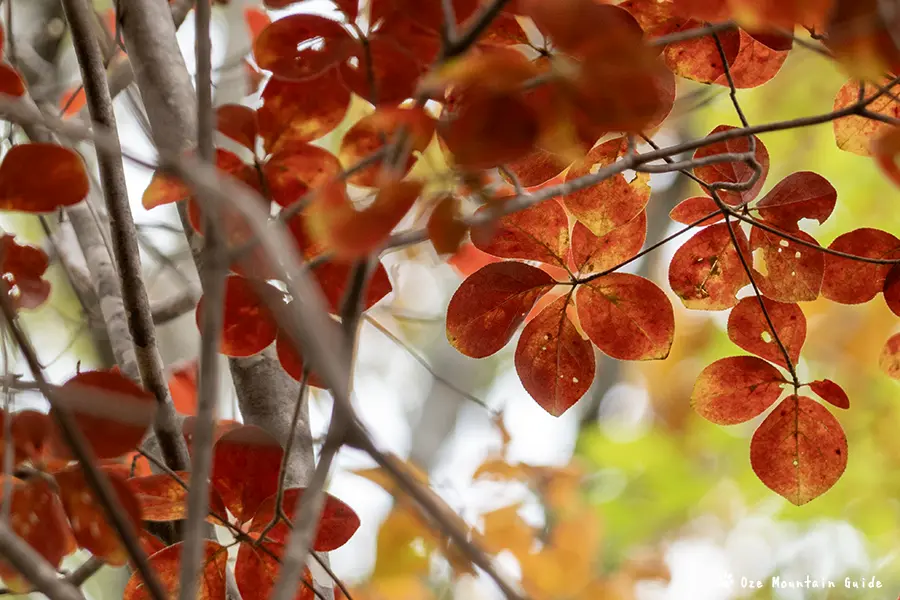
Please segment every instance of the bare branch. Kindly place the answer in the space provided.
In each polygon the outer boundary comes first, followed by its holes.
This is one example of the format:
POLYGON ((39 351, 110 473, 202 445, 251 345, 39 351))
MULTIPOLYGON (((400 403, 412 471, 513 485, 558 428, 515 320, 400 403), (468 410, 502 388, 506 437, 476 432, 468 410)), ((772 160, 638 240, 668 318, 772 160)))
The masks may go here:
POLYGON ((14 534, 5 523, 0 523, 0 554, 39 591, 45 595, 51 600, 85 600, 83 595, 73 584, 58 577, 55 569, 36 551, 23 540, 14 534))

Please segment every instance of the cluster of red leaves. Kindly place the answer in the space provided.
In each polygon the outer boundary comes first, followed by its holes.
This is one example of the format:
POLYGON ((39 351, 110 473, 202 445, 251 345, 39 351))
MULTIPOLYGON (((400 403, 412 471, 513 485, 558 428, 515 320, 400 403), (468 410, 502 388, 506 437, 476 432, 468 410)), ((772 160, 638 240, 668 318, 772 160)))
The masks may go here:
MULTIPOLYGON (((74 462, 55 423, 53 411, 49 415, 33 411, 22 411, 1 417, 10 419, 11 440, 2 440, 1 458, 8 445, 14 453, 10 496, 3 499, 9 503, 11 529, 57 569, 65 556, 81 548, 113 565, 123 565, 128 561, 125 551, 88 484, 82 466, 74 462)), ((153 418, 156 406, 154 397, 116 371, 91 371, 80 373, 61 386, 58 397, 74 415, 76 423, 109 480, 120 504, 132 522, 136 532, 140 529, 142 515, 140 505, 126 483, 128 467, 116 459, 139 444, 153 418)), ((0 561, 0 575, 11 590, 19 592, 29 591, 31 585, 5 562, 0 561)), ((146 548, 154 548, 153 541, 149 536, 145 541, 146 548)))
MULTIPOLYGON (((276 506, 283 450, 273 438, 260 429, 252 426, 236 426, 218 437, 214 449, 209 505, 210 509, 209 522, 216 525, 228 525, 235 534, 238 550, 234 573, 238 588, 244 597, 268 597, 277 575, 291 526, 282 519, 292 519, 297 502, 304 492, 303 488, 284 489, 281 508, 276 506)), ((143 519, 148 522, 165 522, 187 518, 187 500, 190 473, 180 472, 177 479, 167 474, 133 478, 126 482, 142 510, 143 519)), ((351 508, 337 498, 326 494, 326 500, 313 545, 314 550, 324 552, 334 550, 347 542, 360 525, 359 518, 351 508)), ((227 547, 210 540, 207 544, 200 595, 205 598, 225 598, 225 568, 227 547)), ((159 574, 164 586, 173 593, 177 593, 180 556, 183 544, 179 542, 153 553, 149 561, 159 574)), ((135 573, 127 584, 124 599, 135 600, 146 597, 140 575, 135 573)), ((310 600, 315 596, 311 590, 312 576, 307 572, 296 597, 310 600)))
MULTIPOLYGON (((515 359, 516 369, 526 390, 549 414, 561 415, 585 393, 594 379, 595 361, 591 342, 606 354, 621 360, 645 360, 666 358, 674 336, 674 316, 670 301, 655 284, 639 276, 611 272, 636 255, 643 245, 646 234, 646 216, 643 210, 650 192, 642 181, 629 184, 621 174, 588 191, 593 202, 585 202, 577 193, 564 199, 567 212, 559 202, 550 199, 526 210, 501 218, 486 231, 472 231, 473 244, 480 250, 497 257, 519 260, 489 263, 466 279, 450 301, 447 318, 447 338, 461 353, 478 358, 489 356, 504 347, 541 298, 541 307, 529 321, 518 342, 515 359), (592 203, 613 209, 587 220, 593 227, 573 218, 580 208, 592 203), (521 260, 541 262, 542 268, 531 266, 521 260)), ((620 138, 604 145, 591 159, 603 162, 624 143, 620 138)))

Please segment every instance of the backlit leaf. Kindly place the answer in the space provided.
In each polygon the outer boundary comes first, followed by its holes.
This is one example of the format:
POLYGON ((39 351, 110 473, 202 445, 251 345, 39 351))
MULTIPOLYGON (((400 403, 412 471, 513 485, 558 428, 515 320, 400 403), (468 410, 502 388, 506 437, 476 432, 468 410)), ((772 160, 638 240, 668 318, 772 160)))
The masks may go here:
POLYGON ((572 258, 573 268, 580 273, 593 273, 602 272, 613 268, 636 255, 642 248, 646 238, 647 228, 646 212, 642 211, 638 216, 621 226, 600 237, 595 236, 589 229, 580 222, 576 222, 572 232, 572 258))
MULTIPOLYGON (((260 294, 270 295, 275 298, 281 294, 277 289, 266 283, 261 282, 256 284, 241 276, 233 275, 227 278, 225 286, 223 330, 219 351, 227 356, 236 357, 244 357, 253 355, 263 350, 276 340, 277 325, 273 315, 260 294)), ((206 299, 202 297, 198 303, 196 313, 196 321, 199 328, 202 321, 202 313, 206 299)))
MULTIPOLYGON (((890 124, 856 115, 851 115, 833 120, 833 129, 837 146, 845 151, 864 156, 872 155, 871 144, 872 140, 882 133, 891 129, 890 124)), ((840 110, 856 104, 859 97, 860 86, 858 81, 851 79, 843 85, 837 93, 834 100, 833 109, 840 110)), ((866 106, 868 111, 886 116, 895 119, 900 118, 900 103, 893 99, 892 94, 884 94, 866 106)), ((880 89, 871 84, 865 84, 864 91, 864 98, 872 98, 880 89)), ((882 86, 887 82, 881 81, 882 86)))
MULTIPOLYGON (((503 258, 513 258, 538 261, 564 267, 569 247, 569 235, 568 218, 562 206, 554 199, 549 199, 523 210, 502 217, 472 230, 471 235, 473 245, 484 252, 503 258)), ((480 208, 479 213, 492 211, 490 206, 480 208)))
MULTIPOLYGON (((750 238, 750 248, 753 255, 753 265, 754 278, 761 292, 766 296, 775 300, 788 303, 814 300, 819 296, 825 268, 825 254, 821 252, 758 227, 752 227, 750 238)), ((818 242, 811 236, 800 230, 790 232, 794 236, 818 247, 818 242)))
POLYGON ((895 315, 900 316, 900 262, 890 268, 884 282, 883 293, 885 301, 888 307, 895 315))
MULTIPOLYGON (((281 566, 278 560, 270 554, 266 550, 280 557, 283 547, 273 544, 265 543, 258 546, 248 543, 241 543, 238 552, 238 556, 235 566, 235 578, 239 590, 243 598, 268 598, 273 590, 281 566)), ((294 600, 311 600, 316 597, 311 587, 312 577, 308 569, 304 569, 302 580, 298 585, 294 600)))
MULTIPOLYGON (((71 525, 72 531, 79 547, 87 550, 110 565, 119 566, 126 564, 128 560, 128 554, 118 536, 116 529, 108 522, 105 510, 97 500, 86 479, 84 472, 80 466, 76 465, 55 474, 55 478, 59 488, 59 495, 71 525)), ((114 491, 119 505, 130 521, 136 533, 141 527, 141 506, 128 486, 124 477, 108 470, 104 470, 114 491)))
POLYGON ((342 170, 339 159, 326 150, 300 141, 292 141, 281 144, 278 150, 269 157, 261 169, 266 180, 268 191, 274 201, 282 207, 286 207, 301 199, 309 191, 318 189, 338 176, 342 170))
MULTIPOLYGON (((744 298, 733 308, 729 316, 727 328, 729 339, 744 350, 787 368, 784 357, 776 341, 760 306, 759 300, 754 296, 744 298)), ((807 327, 805 315, 797 304, 788 304, 762 298, 768 315, 793 364, 797 364, 806 335, 807 327)))
MULTIPOLYGON (((168 474, 164 473, 127 479, 127 484, 141 508, 141 517, 143 521, 160 522, 179 520, 187 518, 187 500, 188 490, 168 474)), ((225 516, 225 507, 217 492, 211 487, 209 500, 210 510, 221 516, 225 516)), ((189 484, 190 472, 175 472, 185 484, 189 484)), ((219 522, 211 517, 213 523, 219 522)))
MULTIPOLYGON (((351 507, 331 494, 326 493, 322 516, 318 526, 313 547, 316 552, 328 552, 343 546, 350 539, 360 526, 360 519, 351 507)), ((275 502, 277 498, 273 495, 262 502, 253 518, 250 534, 259 533, 266 529, 275 515, 275 502)), ((298 500, 303 496, 304 488, 291 488, 284 491, 282 507, 287 518, 293 520, 298 500)), ((286 543, 292 529, 282 521, 267 532, 266 537, 275 542, 286 543)))
POLYGON ((735 356, 718 360, 705 368, 698 377, 691 396, 691 404, 700 415, 713 423, 724 425, 743 423, 761 414, 777 400, 781 393, 781 387, 786 381, 777 368, 763 360, 752 356, 735 356))
POLYGON ((575 404, 586 392, 593 382, 595 370, 594 354, 590 343, 582 337, 567 315, 567 307, 571 298, 567 295, 556 300, 528 323, 523 331, 516 348, 515 357, 516 370, 524 388, 541 407, 553 416, 560 416, 575 404))
POLYGON ((635 275, 624 273, 613 273, 579 286, 576 293, 576 303, 581 326, 592 342, 608 355, 621 360, 649 360, 662 359, 668 356, 674 337, 674 314, 672 306, 665 293, 651 281, 635 275))
MULTIPOLYGON (((744 30, 739 30, 740 38, 740 49, 734 61, 730 63, 730 70, 736 89, 758 87, 770 80, 779 72, 789 53, 787 50, 779 50, 773 49, 764 44, 744 30)), ((729 85, 724 74, 715 82, 724 86, 729 85)))
MULTIPOLYGON (((694 168, 694 174, 707 184, 721 183, 738 184, 749 183, 756 174, 751 166, 744 161, 729 161, 694 168)), ((755 199, 764 185, 769 168, 769 154, 761 140, 754 136, 755 148, 753 156, 762 169, 760 176, 750 188, 741 192, 721 190, 717 192, 720 198, 727 204, 736 205, 755 199)), ((750 144, 748 138, 743 136, 715 143, 699 148, 694 154, 694 160, 723 154, 750 153, 750 144)), ((717 134, 736 129, 726 125, 719 125, 709 135, 717 134)))
POLYGON ((262 69, 271 71, 274 77, 295 81, 313 78, 336 66, 346 58, 353 42, 347 32, 338 22, 313 14, 291 14, 275 21, 260 33, 253 43, 253 52, 256 63, 262 69))
MULTIPOLYGON (((676 75, 703 83, 713 83, 723 76, 725 71, 720 52, 714 40, 710 35, 698 38, 672 43, 665 46, 663 56, 666 64, 676 75)), ((717 33, 723 52, 729 65, 733 64, 741 48, 741 36, 737 29, 717 33)), ((672 28, 672 33, 691 30, 703 26, 702 22, 691 20, 672 28)))
POLYGON ((800 220, 805 218, 817 220, 821 224, 832 214, 836 203, 837 192, 827 179, 815 173, 806 171, 791 174, 781 181, 754 206, 759 213, 760 217, 782 229, 793 230, 798 228, 800 220))
POLYGON ((884 373, 893 378, 900 380, 900 334, 895 334, 887 340, 882 349, 879 356, 879 367, 884 373))
POLYGON ((670 264, 668 274, 670 286, 688 308, 706 310, 721 310, 729 308, 737 304, 736 293, 750 282, 728 232, 731 226, 748 263, 750 262, 746 239, 741 229, 734 225, 720 223, 701 230, 677 250, 670 264))
POLYGON ((255 110, 246 106, 234 104, 225 104, 216 108, 216 125, 219 132, 247 148, 252 152, 256 149, 257 126, 255 110))
MULTIPOLYGON (((638 174, 630 183, 623 174, 619 173, 593 186, 567 195, 564 199, 565 207, 596 236, 602 236, 632 220, 644 209, 650 198, 649 178, 648 174, 638 174)), ((566 176, 566 182, 585 176, 613 163, 624 149, 624 138, 618 138, 602 144, 592 149, 582 163, 574 165, 570 168, 566 176)))
MULTIPOLYGON (((119 457, 137 446, 154 420, 157 404, 153 395, 116 370, 103 371, 83 371, 70 379, 62 386, 56 400, 63 402, 73 414, 76 423, 97 457, 102 459, 119 457)), ((53 452, 60 458, 74 458, 54 420, 53 437, 53 452)))
POLYGON ((374 104, 383 105, 397 104, 413 96, 417 80, 425 70, 426 64, 421 63, 423 56, 418 53, 419 48, 403 46, 397 39, 385 34, 383 26, 376 35, 370 36, 367 48, 358 43, 353 45, 350 51, 350 58, 340 64, 340 74, 342 79, 353 92, 374 104))
MULTIPOLYGON (((219 600, 226 597, 226 585, 227 549, 216 542, 206 540, 203 555, 203 568, 196 597, 197 600, 219 600)), ((180 569, 183 541, 163 549, 150 557, 150 565, 156 572, 169 597, 178 597, 180 569)), ((152 600, 152 595, 147 591, 139 572, 133 572, 124 590, 123 600, 152 600)))
POLYGON ((8 290, 8 295, 14 308, 34 309, 44 304, 51 292, 51 284, 42 278, 49 265, 49 258, 43 250, 34 246, 17 244, 13 235, 3 234, 0 238, 0 273, 4 277, 8 290))
POLYGON ((847 440, 840 424, 826 408, 809 398, 795 395, 787 398, 763 421, 752 438, 750 449, 751 464, 755 472, 765 485, 794 504, 800 506, 823 494, 835 484, 845 470, 847 462, 847 440))
POLYGON ((724 219, 724 216, 719 209, 714 199, 707 196, 698 196, 683 200, 670 211, 669 215, 672 220, 687 225, 693 224, 703 218, 713 213, 719 213, 697 224, 700 226, 706 226, 711 225, 724 219))
MULTIPOLYGON (((339 154, 341 163, 348 168, 380 149, 387 143, 393 143, 400 131, 404 132, 406 142, 404 148, 409 150, 403 174, 408 173, 417 159, 416 154, 424 151, 433 137, 435 125, 434 121, 424 109, 416 107, 406 108, 384 106, 378 108, 375 112, 360 119, 345 133, 341 143, 339 154)), ((382 169, 382 160, 378 160, 368 167, 350 176, 347 181, 352 184, 373 187, 378 186, 378 179, 382 169)))
POLYGON ((811 390, 824 400, 839 408, 846 409, 850 408, 850 402, 848 396, 841 386, 834 382, 828 379, 812 381, 809 385, 811 390))
MULTIPOLYGON (((312 273, 319 284, 329 307, 331 314, 337 314, 343 301, 351 272, 351 264, 331 261, 316 267, 312 273)), ((388 274, 384 266, 379 262, 376 266, 370 280, 363 299, 363 310, 370 308, 393 290, 388 274)))
MULTIPOLYGON (((866 263, 828 254, 825 258, 825 268, 821 294, 830 300, 844 304, 857 304, 867 302, 876 296, 882 290, 891 265, 866 263)), ((831 243, 830 249, 858 256, 883 259, 890 258, 900 258, 900 239, 891 234, 881 230, 869 228, 861 228, 842 234, 831 243)))
POLYGON ((540 269, 518 262, 500 262, 487 265, 476 272, 463 282, 452 297, 448 306, 446 330, 448 341, 464 355, 476 358, 490 356, 505 346, 536 301, 556 283, 552 277, 540 269))
POLYGON ((224 502, 229 511, 241 522, 251 519, 265 499, 275 494, 277 490, 281 460, 283 452, 281 447, 273 437, 258 427, 247 425, 229 432, 219 439, 215 446, 213 459, 212 484, 224 502))
POLYGON ((76 204, 86 197, 90 187, 84 163, 78 154, 68 148, 52 144, 38 143, 28 143, 14 146, 8 151, 0 164, 0 209, 36 213, 50 212, 59 208, 76 204))

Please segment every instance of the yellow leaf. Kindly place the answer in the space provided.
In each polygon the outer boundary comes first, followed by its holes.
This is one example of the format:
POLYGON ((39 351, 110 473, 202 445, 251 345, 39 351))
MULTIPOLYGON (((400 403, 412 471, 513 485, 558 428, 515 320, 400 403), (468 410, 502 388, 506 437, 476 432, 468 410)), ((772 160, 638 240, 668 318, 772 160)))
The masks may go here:
POLYGON ((482 539, 483 546, 490 553, 497 554, 504 550, 509 550, 520 560, 529 553, 533 544, 534 530, 517 514, 521 504, 515 504, 491 512, 484 515, 484 533, 482 539))

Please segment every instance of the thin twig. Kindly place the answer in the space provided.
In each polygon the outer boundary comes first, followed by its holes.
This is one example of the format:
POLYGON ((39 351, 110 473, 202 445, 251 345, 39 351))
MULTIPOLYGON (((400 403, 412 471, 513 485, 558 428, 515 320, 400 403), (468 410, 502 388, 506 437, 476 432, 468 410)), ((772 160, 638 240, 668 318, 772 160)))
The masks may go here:
POLYGON ((27 543, 13 533, 6 523, 0 523, 0 555, 8 562, 28 581, 51 600, 85 600, 84 596, 73 584, 58 577, 55 569, 35 550, 27 543))

